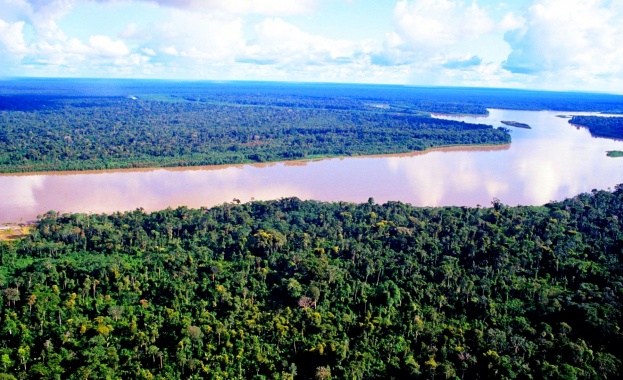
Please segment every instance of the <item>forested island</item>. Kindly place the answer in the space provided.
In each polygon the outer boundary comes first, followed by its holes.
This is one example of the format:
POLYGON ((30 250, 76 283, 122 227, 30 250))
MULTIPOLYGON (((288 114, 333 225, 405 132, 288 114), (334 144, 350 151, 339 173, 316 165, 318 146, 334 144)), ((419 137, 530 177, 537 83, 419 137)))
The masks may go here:
POLYGON ((621 256, 623 245, 623 185, 612 191, 597 191, 537 207, 507 207, 495 199, 490 208, 420 208, 397 202, 382 204, 322 203, 291 198, 242 204, 236 201, 209 209, 169 209, 148 214, 141 210, 110 215, 45 213, 27 236, 14 242, 0 242, 0 324, 0 377, 75 379, 95 378, 196 379, 202 378, 289 379, 527 378, 542 379, 613 379, 621 377, 623 270, 621 256))
POLYGON ((573 116, 569 121, 570 124, 582 126, 588 128, 590 132, 593 136, 612 138, 623 139, 623 117, 614 117, 592 116, 573 116))
POLYGON ((531 129, 530 125, 523 123, 515 121, 501 121, 502 124, 518 128, 527 129, 531 129))
POLYGON ((623 151, 615 150, 611 151, 608 151, 607 154, 610 157, 615 157, 615 158, 619 157, 623 157, 623 151))

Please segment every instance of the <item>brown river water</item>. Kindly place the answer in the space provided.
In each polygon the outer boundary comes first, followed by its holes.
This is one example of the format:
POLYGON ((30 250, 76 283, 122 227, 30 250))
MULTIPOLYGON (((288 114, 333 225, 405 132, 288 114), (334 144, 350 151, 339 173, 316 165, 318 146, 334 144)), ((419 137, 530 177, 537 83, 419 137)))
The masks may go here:
POLYGON ((488 117, 446 116, 441 117, 500 126, 502 119, 530 124, 532 129, 510 128, 513 141, 510 145, 493 147, 457 147, 410 154, 329 159, 266 164, 133 170, 12 174, 0 175, 0 223, 29 221, 48 211, 96 213, 132 210, 141 207, 148 211, 185 205, 193 208, 208 207, 238 199, 243 202, 291 197, 329 201, 365 202, 372 196, 378 204, 394 200, 421 206, 489 206, 495 197, 508 205, 539 205, 596 189, 607 189, 623 182, 623 158, 606 157, 607 150, 623 150, 623 141, 592 137, 586 129, 573 126, 557 115, 570 113, 547 111, 492 110, 488 117))

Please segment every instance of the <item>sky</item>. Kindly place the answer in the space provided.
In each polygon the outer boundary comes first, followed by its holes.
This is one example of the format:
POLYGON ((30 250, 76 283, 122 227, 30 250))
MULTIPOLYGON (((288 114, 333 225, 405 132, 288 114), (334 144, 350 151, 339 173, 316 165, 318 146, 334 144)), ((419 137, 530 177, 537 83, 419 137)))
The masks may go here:
POLYGON ((406 85, 494 87, 548 90, 623 93, 623 0, 508 0, 504 2, 485 0, 89 0, 0 0, 0 77, 68 77, 291 81, 402 84, 406 85))

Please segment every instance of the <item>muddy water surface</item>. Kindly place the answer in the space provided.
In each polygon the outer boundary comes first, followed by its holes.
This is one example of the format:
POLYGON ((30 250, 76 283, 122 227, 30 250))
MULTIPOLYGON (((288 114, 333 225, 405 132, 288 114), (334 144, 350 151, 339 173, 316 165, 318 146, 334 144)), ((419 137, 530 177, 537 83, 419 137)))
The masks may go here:
POLYGON ((556 117, 561 112, 492 110, 488 117, 461 116, 453 119, 501 126, 502 119, 530 124, 532 129, 511 128, 513 140, 511 146, 443 149, 425 153, 385 156, 328 159, 316 161, 214 167, 0 175, 0 223, 28 221, 49 210, 94 213, 131 210, 141 207, 148 211, 184 205, 191 207, 211 206, 238 199, 244 202, 294 196, 304 199, 364 202, 371 196, 379 203, 393 199, 421 206, 439 206, 443 205, 488 206, 495 197, 509 205, 538 205, 595 189, 606 189, 623 182, 623 159, 606 157, 606 150, 623 150, 623 141, 593 138, 586 129, 569 125, 567 119, 556 117))

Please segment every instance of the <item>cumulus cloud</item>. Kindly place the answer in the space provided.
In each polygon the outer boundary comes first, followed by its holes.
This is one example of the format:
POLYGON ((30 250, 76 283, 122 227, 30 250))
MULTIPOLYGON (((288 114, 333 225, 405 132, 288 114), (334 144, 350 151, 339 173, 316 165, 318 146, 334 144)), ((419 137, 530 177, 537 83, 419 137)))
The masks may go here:
POLYGON ((75 72, 85 68, 83 63, 88 62, 87 67, 91 69, 112 66, 117 66, 126 67, 145 63, 150 57, 137 54, 131 54, 130 50, 121 40, 114 40, 109 37, 100 35, 90 36, 87 44, 75 38, 70 38, 61 42, 57 41, 53 42, 43 40, 32 45, 27 55, 24 56, 23 61, 24 65, 44 65, 52 72, 60 68, 64 68, 69 69, 75 72))
MULTIPOLYGON (((198 11, 220 11, 241 14, 247 14, 252 13, 266 15, 293 15, 307 13, 312 11, 316 8, 318 0, 201 0, 135 0, 159 5, 185 10, 198 11)), ((8 6, 20 8, 26 12, 50 20, 58 19, 78 3, 86 1, 84 0, 1 0, 8 6)), ((130 2, 130 0, 89 0, 99 3, 117 3, 130 2)))
POLYGON ((5 45, 5 50, 17 59, 24 60, 25 64, 67 65, 73 62, 85 61, 87 57, 94 57, 100 60, 107 58, 113 60, 130 54, 130 50, 123 41, 114 39, 103 35, 94 35, 84 42, 66 35, 57 25, 57 21, 73 8, 74 0, 4 0, 5 5, 9 5, 11 17, 17 17, 23 20, 10 24, 0 20, 0 44, 5 45), (27 22, 36 32, 27 41, 25 40, 23 30, 27 22))
POLYGON ((255 26, 255 39, 247 45, 243 55, 239 56, 239 61, 261 63, 280 63, 284 64, 294 62, 306 64, 324 64, 350 62, 359 52, 364 51, 365 47, 351 41, 330 39, 323 36, 308 33, 293 25, 278 18, 267 18, 255 26))
POLYGON ((276 18, 267 19, 257 24, 250 43, 245 32, 245 15, 251 14, 266 15, 292 15, 310 12, 315 8, 317 0, 267 0, 261 1, 237 0, 36 0, 0 0, 0 7, 7 5, 0 13, 0 18, 9 12, 17 22, 3 21, 0 25, 0 49, 22 60, 23 67, 74 67, 77 71, 88 61, 90 68, 119 65, 126 67, 133 65, 150 65, 151 69, 158 68, 170 74, 184 70, 189 74, 200 75, 211 70, 209 66, 222 67, 240 62, 266 62, 279 63, 298 62, 302 64, 321 64, 328 60, 335 63, 352 55, 353 48, 345 41, 336 41, 309 34, 276 18), (154 4, 167 7, 166 18, 147 25, 131 22, 114 37, 97 33, 81 39, 66 35, 57 23, 78 4, 133 3, 154 4), (25 42, 23 30, 27 23, 35 33, 25 42), (18 53, 29 53, 26 57, 18 56, 18 53))
POLYGON ((101 56, 111 57, 115 57, 124 56, 129 54, 129 50, 123 41, 119 40, 113 41, 110 37, 102 35, 94 35, 89 38, 89 44, 95 53, 101 56))
POLYGON ((58 27, 57 22, 72 6, 72 1, 42 1, 0 0, 12 7, 9 12, 0 12, 0 14, 22 20, 13 22, 8 22, 0 19, 0 60, 6 72, 13 72, 22 75, 30 72, 39 75, 77 75, 96 72, 100 75, 127 75, 138 68, 150 69, 149 59, 156 53, 144 48, 133 53, 123 40, 100 34, 94 34, 84 39, 68 36, 58 27), (28 28, 28 34, 24 31, 28 28))
POLYGON ((25 22, 21 21, 13 23, 9 23, 1 19, 0 20, 0 51, 4 51, 8 53, 21 55, 27 52, 27 48, 24 39, 23 30, 25 22))
POLYGON ((146 55, 149 56, 155 56, 156 54, 157 53, 153 50, 149 48, 144 48, 140 50, 146 55))
MULTIPOLYGON (((360 39, 335 38, 328 34, 337 30, 338 26, 305 28, 298 22, 309 17, 322 17, 337 9, 333 5, 354 0, 145 0, 0 0, 0 64, 5 72, 21 75, 37 74, 90 75, 133 75, 140 72, 147 76, 241 79, 350 81, 404 83, 435 85, 486 85, 559 89, 564 85, 569 89, 604 90, 603 84, 619 93, 623 82, 623 2, 610 0, 528 0, 521 2, 494 3, 480 0, 398 0, 387 4, 393 27, 375 29, 376 37, 370 33, 360 39), (79 11, 92 18, 100 9, 110 22, 81 25, 70 12, 79 11), (114 12, 124 12, 129 12, 116 21, 114 12)), ((328 15, 333 26, 339 12, 328 15)), ((352 20, 343 20, 344 27, 348 28, 352 20)), ((356 28, 347 34, 353 36, 356 28)))
POLYGON ((162 52, 170 56, 211 61, 233 61, 234 57, 244 47, 243 21, 240 17, 216 15, 200 13, 193 13, 174 9, 167 20, 150 28, 150 38, 146 43, 147 47, 153 50, 162 52))
POLYGON ((525 18, 517 15, 512 12, 507 12, 504 16, 498 25, 498 29, 504 32, 521 28, 525 25, 525 18))
POLYGON ((145 0, 162 5, 174 7, 182 9, 201 10, 217 10, 234 13, 252 13, 268 15, 299 14, 306 13, 314 9, 316 4, 316 0, 264 0, 260 1, 252 0, 145 0))
POLYGON ((63 16, 73 8, 74 0, 21 0, 12 2, 18 5, 40 37, 49 40, 65 40, 66 36, 60 29, 57 24, 57 20, 63 16))
POLYGON ((594 76, 620 74, 623 70, 623 8, 620 3, 602 0, 538 0, 525 12, 525 22, 521 27, 507 32, 505 38, 512 50, 503 66, 509 72, 522 74, 561 73, 573 73, 577 76, 594 76))
POLYGON ((160 49, 161 52, 168 55, 175 56, 179 56, 179 52, 177 50, 174 46, 168 46, 160 49))
POLYGON ((453 59, 449 60, 442 65, 446 68, 453 69, 463 69, 471 67, 480 65, 483 59, 475 55, 468 58, 458 59, 453 59))
POLYGON ((473 56, 475 52, 466 52, 463 46, 468 42, 472 42, 481 36, 494 31, 498 27, 485 8, 480 7, 475 1, 469 2, 454 0, 401 0, 396 4, 393 14, 395 30, 386 34, 382 50, 372 56, 372 62, 377 65, 386 66, 412 64, 416 64, 420 67, 434 65, 438 67, 445 62, 463 59, 464 55, 473 56))
POLYGON ((469 3, 450 0, 416 0, 412 2, 402 0, 395 6, 394 15, 398 33, 409 48, 416 49, 451 45, 463 39, 475 37, 491 31, 495 25, 485 9, 479 7, 476 2, 469 3))

